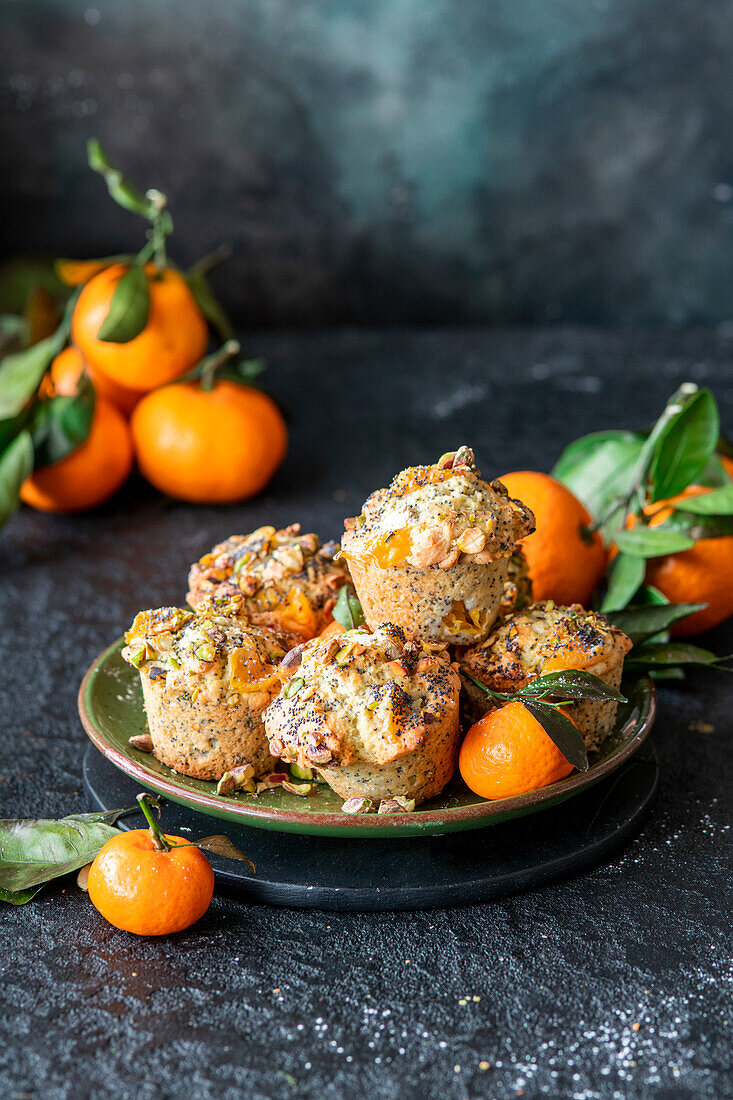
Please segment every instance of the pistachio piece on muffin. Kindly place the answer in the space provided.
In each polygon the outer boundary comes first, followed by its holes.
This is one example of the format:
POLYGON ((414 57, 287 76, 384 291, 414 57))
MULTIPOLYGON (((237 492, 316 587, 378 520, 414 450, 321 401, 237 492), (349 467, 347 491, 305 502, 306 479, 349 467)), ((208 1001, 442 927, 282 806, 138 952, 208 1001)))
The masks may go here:
MULTIPOLYGON (((485 642, 458 653, 458 661, 472 721, 496 705, 469 677, 474 678, 495 691, 514 692, 539 676, 563 669, 577 669, 595 674, 616 690, 620 687, 624 659, 632 644, 629 638, 599 613, 585 610, 578 603, 564 608, 546 600, 511 614, 499 624, 485 642)), ((614 727, 618 703, 612 701, 583 701, 569 704, 566 709, 580 731, 588 749, 597 749, 614 727)))
POLYGON ((371 634, 366 627, 348 631, 334 637, 312 640, 288 653, 280 668, 284 688, 265 711, 265 724, 272 753, 301 767, 316 768, 324 780, 345 800, 354 798, 381 801, 397 797, 421 802, 438 794, 455 772, 459 737, 459 676, 438 647, 405 640, 405 633, 396 625, 384 622, 371 634))
POLYGON ((367 499, 359 516, 346 521, 340 556, 346 559, 368 624, 389 620, 402 627, 408 635, 435 642, 470 645, 485 639, 499 612, 510 558, 519 540, 534 531, 534 516, 523 503, 510 499, 502 483, 483 481, 471 450, 465 446, 442 457, 436 464, 409 468, 398 474, 388 488, 376 491, 367 499))
POLYGON ((251 765, 255 776, 272 771, 273 764, 261 715, 281 686, 276 670, 286 651, 286 644, 270 630, 208 611, 201 614, 170 607, 139 612, 126 636, 122 657, 139 670, 153 753, 162 762, 177 772, 202 780, 219 780, 226 772, 242 765, 251 765))
POLYGON ((241 593, 245 600, 244 610, 251 623, 273 629, 298 634, 301 640, 313 637, 332 621, 332 610, 340 589, 350 578, 346 564, 334 562, 340 548, 337 542, 322 544, 315 533, 301 534, 299 523, 277 530, 271 526, 264 526, 247 535, 232 535, 191 566, 187 601, 196 609, 207 596, 213 595, 226 597, 241 593))

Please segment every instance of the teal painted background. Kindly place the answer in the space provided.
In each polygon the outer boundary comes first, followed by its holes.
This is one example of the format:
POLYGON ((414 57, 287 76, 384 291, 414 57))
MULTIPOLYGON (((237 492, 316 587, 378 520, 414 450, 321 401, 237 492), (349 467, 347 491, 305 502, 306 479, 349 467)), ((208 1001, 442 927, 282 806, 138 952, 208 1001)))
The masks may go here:
POLYGON ((218 277, 218 288, 242 323, 292 323, 411 321, 658 323, 725 322, 733 316, 733 2, 726 0, 213 0, 206 4, 187 0, 0 0, 3 63, 0 126, 0 192, 5 218, 3 250, 95 255, 135 245, 135 221, 109 206, 102 184, 84 168, 83 142, 95 133, 136 181, 166 190, 177 222, 177 258, 184 263, 228 239, 235 255, 218 277))

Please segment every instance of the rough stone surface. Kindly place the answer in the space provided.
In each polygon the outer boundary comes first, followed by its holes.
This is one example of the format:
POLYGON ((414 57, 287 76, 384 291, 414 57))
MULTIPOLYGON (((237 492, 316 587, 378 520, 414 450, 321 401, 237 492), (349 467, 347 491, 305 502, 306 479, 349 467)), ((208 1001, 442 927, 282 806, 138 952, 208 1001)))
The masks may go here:
MULTIPOLYGON (((432 1097, 459 1100, 467 1097, 684 1098, 731 1097, 730 846, 730 683, 724 674, 709 673, 661 691, 661 713, 654 735, 662 769, 658 802, 640 836, 621 855, 587 875, 500 903, 421 913, 348 915, 251 907, 220 893, 199 926, 167 940, 141 940, 108 927, 70 880, 46 890, 25 908, 3 907, 0 922, 0 1091, 9 1097, 252 1098, 432 1097)), ((332 536, 365 495, 403 465, 470 441, 486 472, 549 467, 565 441, 592 429, 649 422, 678 381, 691 378, 714 385, 729 431, 733 424, 733 344, 725 334, 691 333, 681 337, 552 331, 533 334, 477 332, 349 333, 304 337, 260 336, 251 349, 270 358, 269 384, 293 411, 292 451, 283 469, 261 499, 232 509, 194 508, 167 502, 137 482, 95 514, 65 519, 22 511, 0 537, 2 584, 0 591, 0 816, 55 816, 86 808, 79 768, 84 739, 74 708, 78 681, 93 656, 126 626, 137 608, 181 599, 188 562, 232 531, 296 520, 332 536)), ((733 630, 724 627, 708 640, 720 653, 733 650, 733 630)))

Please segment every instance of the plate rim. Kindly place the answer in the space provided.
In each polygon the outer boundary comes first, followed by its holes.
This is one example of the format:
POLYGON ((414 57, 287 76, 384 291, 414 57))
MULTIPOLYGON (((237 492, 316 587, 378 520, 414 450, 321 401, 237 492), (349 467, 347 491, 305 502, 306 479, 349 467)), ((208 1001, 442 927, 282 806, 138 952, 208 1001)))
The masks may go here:
POLYGON ((182 788, 174 779, 149 773, 144 766, 122 752, 106 739, 96 726, 88 709, 87 698, 94 677, 109 656, 121 648, 124 638, 120 636, 95 657, 82 678, 78 693, 78 712, 84 730, 97 749, 116 767, 142 784, 168 796, 205 814, 222 817, 216 809, 226 810, 226 816, 241 818, 244 825, 293 831, 293 826, 329 831, 333 834, 354 831, 354 836, 376 830, 406 836, 408 827, 411 831, 437 831, 442 826, 456 829, 478 827, 484 819, 499 818, 496 824, 530 807, 546 808, 587 788, 619 768, 645 741, 656 719, 658 698, 655 683, 648 674, 638 678, 647 682, 649 704, 647 713, 635 735, 617 752, 585 773, 577 772, 558 782, 511 798, 489 800, 450 809, 417 811, 418 815, 386 815, 370 814, 350 816, 342 813, 283 810, 276 807, 256 806, 228 800, 223 796, 182 788))

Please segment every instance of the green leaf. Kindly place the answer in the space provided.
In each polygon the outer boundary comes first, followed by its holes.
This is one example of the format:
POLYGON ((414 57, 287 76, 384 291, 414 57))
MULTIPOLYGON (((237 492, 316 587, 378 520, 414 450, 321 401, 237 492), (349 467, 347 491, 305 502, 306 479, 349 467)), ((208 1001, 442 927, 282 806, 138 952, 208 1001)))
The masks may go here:
POLYGON ((98 339, 107 342, 128 343, 141 333, 147 322, 150 309, 150 296, 147 278, 143 266, 134 263, 118 282, 111 300, 108 312, 97 334, 98 339))
POLYGON ((625 607, 635 594, 643 582, 646 570, 646 565, 643 558, 619 553, 612 564, 608 577, 608 585, 606 593, 601 605, 601 611, 615 610, 625 607))
POLYGON ((0 455, 0 528, 4 525, 18 508, 20 490, 23 483, 33 470, 33 448, 30 432, 22 430, 0 455))
POLYGON ((12 891, 25 890, 75 870, 92 861, 103 844, 119 832, 111 824, 135 806, 125 809, 95 813, 71 815, 59 820, 29 819, 0 819, 0 888, 12 891))
POLYGON ((635 645, 647 640, 670 626, 675 622, 706 607, 706 603, 691 603, 689 604, 669 604, 641 606, 630 606, 622 610, 615 610, 607 613, 608 619, 628 636, 635 645))
POLYGON ((153 221, 157 214, 155 204, 125 180, 121 172, 114 168, 97 138, 90 138, 87 144, 88 163, 90 167, 104 178, 110 195, 116 203, 129 211, 142 216, 148 220, 153 221))
POLYGON ((544 697, 556 700, 613 701, 626 702, 625 697, 616 689, 597 676, 584 670, 567 669, 551 672, 537 677, 524 687, 514 692, 514 698, 544 697))
POLYGON ((669 422, 657 442, 650 467, 651 497, 652 502, 673 496, 681 492, 704 472, 718 442, 720 426, 718 410, 715 400, 709 390, 701 390, 693 396, 669 422))
POLYGON ((214 294, 204 272, 193 267, 186 277, 186 281, 201 312, 223 342, 233 338, 234 334, 233 327, 225 311, 214 294))
POLYGON ((56 397, 39 402, 30 425, 35 456, 34 468, 38 469, 60 461, 86 440, 90 431, 95 405, 95 393, 90 381, 83 376, 85 381, 81 381, 77 395, 56 397))
POLYGON ((523 699, 522 703, 540 723, 545 731, 568 762, 574 767, 583 772, 588 771, 589 765, 586 747, 581 734, 573 722, 558 710, 548 704, 537 700, 523 699))
POLYGON ((733 516, 717 515, 706 516, 678 511, 674 511, 665 521, 665 528, 679 532, 696 541, 733 535, 733 516))
POLYGON ((630 669, 641 667, 650 668, 688 666, 713 666, 731 660, 731 656, 719 657, 707 649, 686 643, 677 642, 649 644, 636 647, 626 662, 630 669))
POLYGON ((365 619, 362 607, 353 587, 348 584, 342 586, 336 603, 333 609, 333 618, 346 630, 354 629, 365 624, 365 619))
POLYGON ((625 497, 630 491, 636 466, 643 446, 643 436, 633 432, 603 432, 583 438, 565 449, 553 471, 553 475, 563 482, 585 505, 593 517, 599 519, 608 513, 616 501, 625 497))
POLYGON ((629 530, 618 532, 615 540, 618 547, 624 554, 641 558, 650 558, 678 552, 691 548, 694 544, 695 540, 682 532, 670 529, 662 525, 654 528, 640 527, 629 530))
POLYGON ((42 888, 43 883, 26 890, 12 891, 4 889, 0 886, 0 902, 6 902, 10 904, 18 906, 23 905, 30 901, 42 888))
POLYGON ((710 492, 678 501, 675 505, 675 510, 703 515, 733 515, 733 485, 728 485, 713 490, 710 492))
POLYGON ((18 416, 38 388, 45 373, 64 345, 65 336, 60 330, 53 335, 22 351, 6 356, 0 363, 0 420, 18 416))

